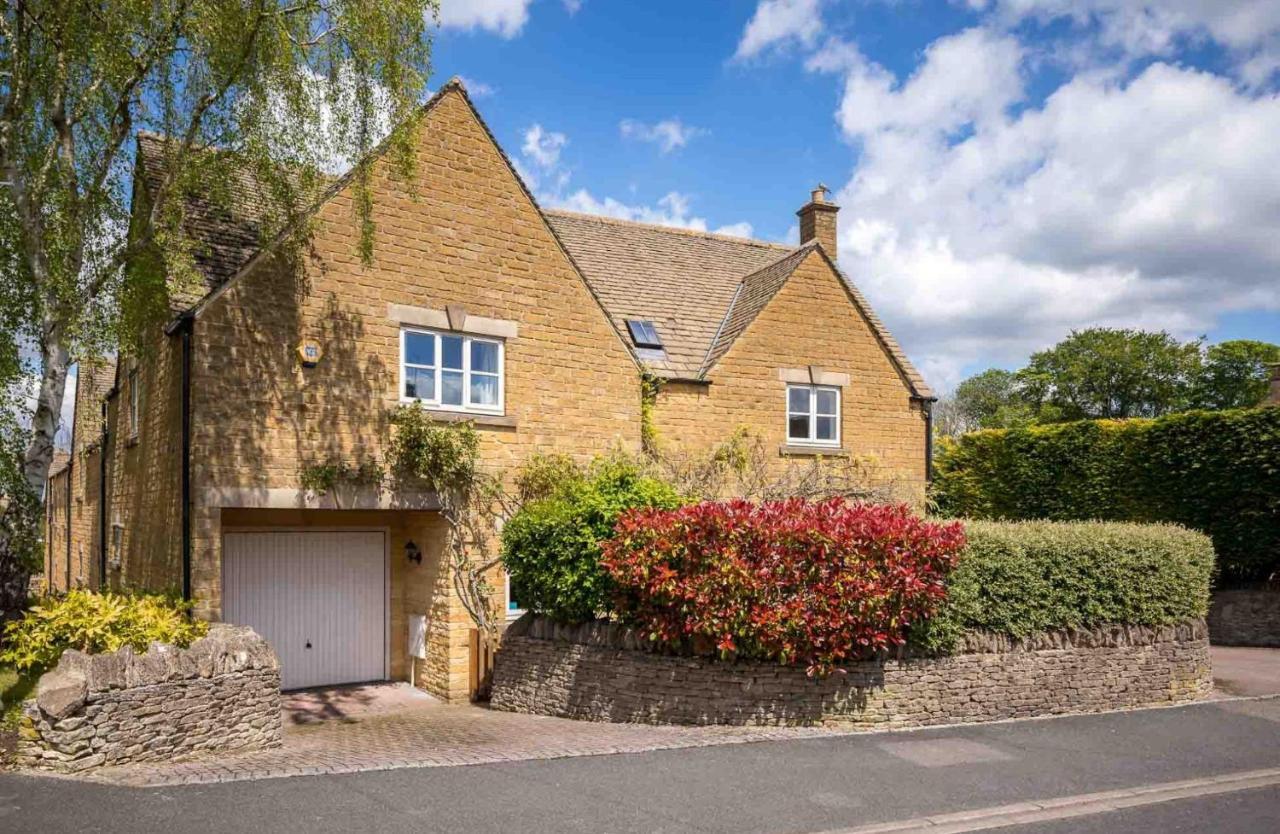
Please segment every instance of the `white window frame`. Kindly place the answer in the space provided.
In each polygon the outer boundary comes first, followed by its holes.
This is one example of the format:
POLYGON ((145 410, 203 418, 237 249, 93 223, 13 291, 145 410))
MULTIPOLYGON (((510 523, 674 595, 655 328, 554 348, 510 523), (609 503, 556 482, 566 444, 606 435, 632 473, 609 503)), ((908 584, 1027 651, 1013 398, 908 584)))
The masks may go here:
POLYGON ((128 378, 129 384, 129 423, 130 439, 135 439, 139 436, 140 428, 140 376, 138 368, 134 367, 129 372, 128 378))
POLYGON ((787 445, 809 446, 825 448, 839 448, 841 443, 842 427, 842 392, 839 386, 788 383, 784 395, 784 428, 787 445), (817 424, 817 393, 820 389, 835 393, 835 439, 820 439, 816 438, 817 424), (798 416, 803 415, 808 419, 808 438, 792 438, 790 431, 790 420, 793 415, 798 416), (806 390, 810 396, 807 412, 792 412, 791 407, 791 393, 793 389, 806 390))
MULTIPOLYGON (((505 405, 505 342, 501 339, 476 336, 459 332, 407 326, 402 326, 400 330, 399 389, 400 400, 405 403, 418 402, 434 410, 483 414, 503 414, 505 405), (406 333, 429 335, 435 337, 434 398, 408 397, 405 392, 406 367, 424 368, 428 366, 410 365, 406 362, 406 333), (474 342, 496 345, 498 358, 497 371, 498 392, 496 405, 477 405, 470 402, 472 374, 471 365, 471 345, 474 342), (463 344, 463 405, 441 403, 443 358, 442 337, 462 338, 463 344)), ((490 372, 475 372, 490 377, 490 372)))

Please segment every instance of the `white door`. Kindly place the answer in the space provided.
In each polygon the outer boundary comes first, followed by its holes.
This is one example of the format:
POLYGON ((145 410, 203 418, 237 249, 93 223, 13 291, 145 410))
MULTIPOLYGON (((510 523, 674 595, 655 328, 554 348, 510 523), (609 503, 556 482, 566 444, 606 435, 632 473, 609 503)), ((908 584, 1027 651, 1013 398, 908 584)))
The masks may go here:
POLYGON ((384 533, 361 531, 279 531, 225 533, 223 541, 223 617, 227 622, 250 626, 271 644, 280 658, 283 689, 386 679, 386 597, 387 569, 384 533))

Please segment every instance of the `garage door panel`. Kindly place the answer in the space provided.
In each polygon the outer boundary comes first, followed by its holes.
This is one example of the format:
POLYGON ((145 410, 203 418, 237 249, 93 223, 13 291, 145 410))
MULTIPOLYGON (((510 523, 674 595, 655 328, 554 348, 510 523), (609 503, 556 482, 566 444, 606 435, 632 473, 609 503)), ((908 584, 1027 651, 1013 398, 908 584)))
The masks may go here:
POLYGON ((384 534, 358 531, 267 531, 225 534, 224 541, 224 620, 253 627, 273 645, 281 659, 283 687, 293 688, 380 679, 385 677, 386 569, 384 534))

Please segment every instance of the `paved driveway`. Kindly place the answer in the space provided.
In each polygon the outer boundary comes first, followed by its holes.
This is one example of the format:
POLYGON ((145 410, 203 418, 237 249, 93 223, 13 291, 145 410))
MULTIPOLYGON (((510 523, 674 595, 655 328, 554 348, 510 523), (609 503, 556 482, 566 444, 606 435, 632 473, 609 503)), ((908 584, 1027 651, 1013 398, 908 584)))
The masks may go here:
MULTIPOLYGON (((445 704, 402 683, 287 693, 285 700, 285 742, 283 748, 181 762, 133 765, 97 770, 84 778, 112 784, 138 786, 199 784, 302 775, 350 773, 416 767, 439 767, 653 751, 772 740, 778 741, 847 735, 850 731, 809 728, 679 727, 598 723, 497 712, 478 706, 445 704)), ((1221 697, 1280 693, 1280 649, 1214 649, 1214 664, 1221 697)))

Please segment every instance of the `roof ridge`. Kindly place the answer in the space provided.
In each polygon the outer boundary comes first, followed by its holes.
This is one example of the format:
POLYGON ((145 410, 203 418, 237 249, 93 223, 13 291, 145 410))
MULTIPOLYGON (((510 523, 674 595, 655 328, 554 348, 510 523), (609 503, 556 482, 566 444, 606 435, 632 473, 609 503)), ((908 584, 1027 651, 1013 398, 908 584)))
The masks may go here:
POLYGON ((791 251, 793 247, 783 243, 777 243, 754 238, 743 237, 721 233, 672 226, 656 223, 623 219, 614 217, 564 209, 544 209, 543 214, 567 218, 587 220, 606 224, 650 229, 663 232, 751 245, 759 247, 791 251))

